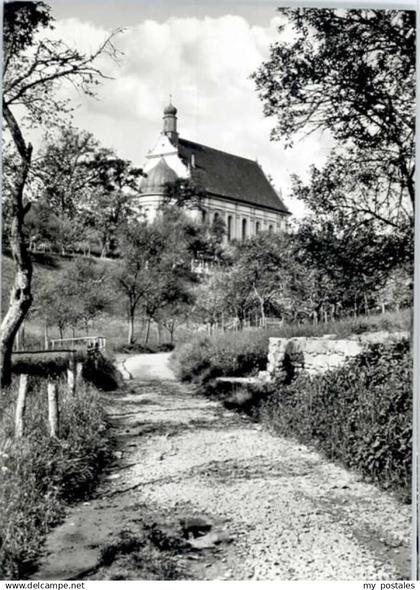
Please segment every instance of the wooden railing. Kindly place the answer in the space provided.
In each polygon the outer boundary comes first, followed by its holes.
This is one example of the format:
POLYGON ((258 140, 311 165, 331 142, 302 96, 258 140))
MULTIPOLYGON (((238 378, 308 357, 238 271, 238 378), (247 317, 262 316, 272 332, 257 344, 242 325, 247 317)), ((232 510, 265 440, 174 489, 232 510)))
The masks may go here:
POLYGON ((106 338, 101 336, 92 336, 88 337, 71 338, 57 339, 53 339, 49 341, 49 348, 52 350, 58 350, 64 346, 71 346, 77 348, 81 348, 102 350, 106 350, 106 338))

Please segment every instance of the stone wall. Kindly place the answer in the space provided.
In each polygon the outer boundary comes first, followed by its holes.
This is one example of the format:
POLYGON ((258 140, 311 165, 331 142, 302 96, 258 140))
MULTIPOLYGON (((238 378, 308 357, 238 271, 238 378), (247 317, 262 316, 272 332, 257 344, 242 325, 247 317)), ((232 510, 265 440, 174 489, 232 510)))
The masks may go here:
POLYGON ((389 333, 384 331, 357 336, 353 336, 347 339, 338 339, 331 335, 320 337, 269 338, 269 349, 267 369, 260 377, 270 380, 283 373, 289 381, 299 372, 303 370, 311 375, 318 374, 341 367, 347 359, 354 357, 363 351, 370 343, 383 342, 409 337, 408 332, 389 333))

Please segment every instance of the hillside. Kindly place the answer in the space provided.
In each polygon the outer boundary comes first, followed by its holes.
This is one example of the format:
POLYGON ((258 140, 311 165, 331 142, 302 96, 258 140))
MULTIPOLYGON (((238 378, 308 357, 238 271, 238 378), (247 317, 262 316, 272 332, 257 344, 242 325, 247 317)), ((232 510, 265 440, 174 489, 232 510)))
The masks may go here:
MULTIPOLYGON (((37 296, 40 286, 47 282, 58 281, 63 273, 70 268, 74 258, 55 255, 33 254, 33 285, 34 303, 31 310, 36 309, 37 301, 37 296)), ((1 313, 3 317, 7 310, 10 296, 10 291, 13 281, 15 272, 13 261, 10 256, 3 255, 1 261, 1 313)), ((125 321, 120 319, 120 313, 116 313, 109 317, 105 318, 95 326, 95 331, 100 332, 106 336, 109 331, 109 337, 116 334, 124 340, 125 321)), ((37 339, 40 343, 43 338, 43 327, 40 321, 35 317, 30 315, 25 324, 26 344, 32 346, 37 339)), ((108 268, 112 265, 118 264, 117 262, 109 259, 92 259, 95 265, 101 268, 108 268)), ((49 330, 49 337, 59 337, 57 330, 53 328, 49 330)), ((64 336, 69 337, 73 335, 68 332, 64 336)), ((86 334, 76 333, 77 336, 86 334)))

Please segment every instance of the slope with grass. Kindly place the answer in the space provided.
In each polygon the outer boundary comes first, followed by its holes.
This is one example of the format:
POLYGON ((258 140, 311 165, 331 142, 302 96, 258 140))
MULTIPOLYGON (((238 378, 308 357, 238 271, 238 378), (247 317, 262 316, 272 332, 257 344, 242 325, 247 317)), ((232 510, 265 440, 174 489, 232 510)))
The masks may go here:
POLYGON ((110 457, 111 449, 107 423, 98 391, 89 385, 80 386, 76 395, 71 395, 65 383, 59 383, 60 415, 60 439, 51 438, 48 433, 46 384, 43 380, 31 378, 25 418, 26 432, 23 439, 14 441, 14 413, 17 385, 15 380, 7 390, 3 390, 1 399, 0 446, 0 560, 0 577, 4 579, 25 579, 31 572, 42 547, 47 531, 63 517, 66 505, 82 498, 88 497, 97 481, 102 467, 110 457))

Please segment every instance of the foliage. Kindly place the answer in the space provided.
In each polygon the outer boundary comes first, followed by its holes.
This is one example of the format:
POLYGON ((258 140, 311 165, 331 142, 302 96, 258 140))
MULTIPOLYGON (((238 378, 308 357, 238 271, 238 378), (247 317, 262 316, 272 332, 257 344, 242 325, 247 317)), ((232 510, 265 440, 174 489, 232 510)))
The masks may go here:
POLYGON ((224 278, 224 301, 219 310, 219 315, 224 311, 225 316, 237 318, 238 325, 242 326, 246 316, 259 317, 261 325, 265 326, 267 314, 289 321, 300 321, 310 318, 319 318, 319 310, 324 302, 325 294, 330 292, 331 287, 315 266, 308 263, 309 257, 307 244, 297 235, 275 234, 268 232, 262 232, 247 241, 234 243, 230 248, 229 257, 230 264, 221 274, 224 278))
POLYGON ((384 486, 401 489, 409 499, 411 491, 410 485, 412 464, 412 378, 413 366, 409 343, 403 341, 396 344, 382 345, 372 345, 370 350, 358 356, 341 369, 318 376, 309 377, 302 374, 289 386, 277 383, 259 409, 259 417, 277 433, 286 436, 292 436, 305 443, 313 444, 330 458, 341 462, 384 486))
POLYGON ((33 298, 31 289, 32 265, 27 249, 25 231, 25 217, 30 207, 26 190, 33 163, 33 147, 26 137, 26 126, 57 125, 62 115, 70 111, 69 101, 60 97, 57 91, 63 83, 70 83, 82 93, 93 96, 95 88, 103 74, 93 64, 101 54, 115 57, 116 53, 112 43, 113 33, 90 55, 84 55, 77 50, 71 49, 62 41, 42 38, 44 28, 52 28, 52 18, 48 6, 43 2, 26 2, 6 2, 4 6, 3 67, 3 114, 6 132, 6 141, 11 141, 19 163, 15 165, 14 178, 10 184, 9 222, 10 226, 10 245, 16 268, 16 273, 8 310, 1 324, 1 379, 3 386, 11 383, 11 354, 15 337, 31 306, 33 298))
POLYGON ((289 299, 288 286, 288 279, 291 275, 294 262, 291 257, 290 240, 285 234, 274 234, 263 232, 242 243, 237 243, 233 254, 234 264, 229 278, 227 298, 240 321, 243 320, 244 311, 247 307, 251 309, 256 306, 260 313, 261 319, 264 326, 266 312, 275 310, 278 315, 283 315, 286 307, 286 299, 289 299))
POLYGON ((347 310, 354 310, 357 315, 363 309, 366 313, 380 304, 379 292, 391 279, 394 272, 408 279, 412 273, 411 262, 412 245, 397 232, 388 235, 376 231, 372 223, 367 222, 363 224, 355 223, 348 216, 336 217, 334 221, 322 215, 315 215, 303 220, 295 235, 295 259, 306 267, 310 267, 319 280, 319 288, 315 298, 317 311, 327 303, 336 316, 347 310))
POLYGON ((83 364, 82 375, 86 381, 102 391, 113 391, 122 386, 122 379, 111 358, 99 351, 91 350, 93 351, 88 351, 87 358, 83 364))
POLYGON ((80 327, 87 331, 91 322, 108 308, 112 295, 107 291, 106 274, 104 270, 100 268, 91 260, 77 259, 64 272, 60 277, 45 283, 37 294, 35 311, 44 321, 47 325, 56 325, 62 334, 67 327, 80 327))
POLYGON ((200 208, 202 203, 202 199, 206 196, 206 192, 198 183, 191 179, 187 178, 185 179, 179 178, 172 182, 166 182, 164 194, 164 206, 173 205, 183 208, 189 209, 194 208, 200 208))
POLYGON ((374 152, 377 158, 382 158, 398 177, 400 185, 414 204, 413 172, 414 168, 415 74, 415 12, 399 10, 351 10, 286 8, 279 11, 285 18, 281 31, 288 30, 287 40, 274 43, 269 58, 253 76, 264 105, 265 116, 277 116, 277 124, 273 132, 274 139, 285 137, 288 141, 298 132, 317 129, 329 130, 340 143, 351 141, 357 150, 374 152))
POLYGON ((57 123, 57 114, 69 111, 68 100, 58 98, 57 89, 61 81, 69 81, 86 94, 93 95, 95 86, 103 74, 92 65, 96 58, 103 53, 115 58, 116 53, 111 41, 112 37, 106 39, 95 52, 85 56, 76 49, 71 49, 64 42, 41 37, 44 29, 53 27, 53 20, 48 5, 43 2, 34 2, 6 2, 4 14, 4 65, 3 94, 5 102, 9 108, 15 105, 23 105, 31 121, 37 124, 57 123))
POLYGON ((269 337, 293 338, 301 336, 312 337, 318 337, 328 334, 332 334, 338 338, 345 338, 351 335, 377 331, 408 331, 410 324, 410 314, 406 311, 397 313, 388 313, 371 316, 363 316, 337 321, 316 324, 312 323, 290 324, 284 323, 281 327, 274 329, 246 329, 240 332, 217 332, 210 336, 203 334, 186 338, 184 342, 178 343, 172 356, 172 360, 177 376, 182 380, 204 386, 213 379, 220 376, 242 376, 251 375, 266 368, 269 337))
POLYGON ((86 131, 78 130, 68 125, 54 132, 50 131, 43 135, 42 150, 39 157, 34 165, 33 174, 38 184, 37 198, 45 206, 49 206, 54 213, 60 217, 67 216, 73 220, 77 211, 86 199, 90 184, 96 175, 91 165, 100 147, 93 134, 86 131))
POLYGON ((140 306, 149 321, 144 345, 147 345, 150 324, 152 320, 159 321, 170 309, 175 314, 175 306, 191 303, 192 297, 189 287, 194 278, 190 266, 188 233, 184 229, 190 227, 178 210, 166 208, 152 224, 133 222, 128 226, 122 242, 123 262, 115 276, 118 287, 125 297, 128 323, 128 344, 134 344, 134 319, 137 310, 140 306))
POLYGON ((2 425, 0 439, 0 467, 2 474, 0 482, 0 577, 4 579, 25 579, 32 569, 34 561, 39 554, 46 532, 63 517, 65 504, 87 496, 95 483, 102 467, 110 454, 110 446, 102 405, 96 392, 89 385, 83 388, 74 396, 68 393, 67 387, 62 383, 59 388, 60 408, 60 440, 51 439, 48 434, 45 381, 33 382, 28 400, 27 418, 28 432, 21 442, 13 441, 13 401, 17 394, 17 382, 4 392, 2 403, 2 425))
MULTIPOLYGON (((412 264, 414 235, 415 35, 415 15, 414 11, 364 9, 360 10, 279 8, 283 20, 280 40, 272 45, 269 57, 253 75, 266 116, 276 116, 276 124, 271 137, 291 145, 293 139, 318 130, 330 133, 337 143, 323 169, 312 166, 309 181, 304 183, 298 176, 293 176, 293 196, 303 201, 310 214, 303 229, 315 228, 311 235, 312 246, 326 244, 318 251, 317 270, 331 282, 331 270, 337 276, 341 274, 345 281, 332 281, 330 292, 347 292, 357 308, 361 303, 354 300, 372 299, 376 280, 381 287, 399 262, 412 264)), ((305 256, 312 257, 311 243, 306 243, 305 256)))
POLYGON ((244 331, 232 333, 222 333, 211 336, 197 336, 182 344, 177 346, 172 356, 172 362, 177 376, 182 380, 204 386, 216 377, 227 376, 240 376, 254 374, 265 368, 268 346, 268 335, 265 331, 253 332, 244 331))

